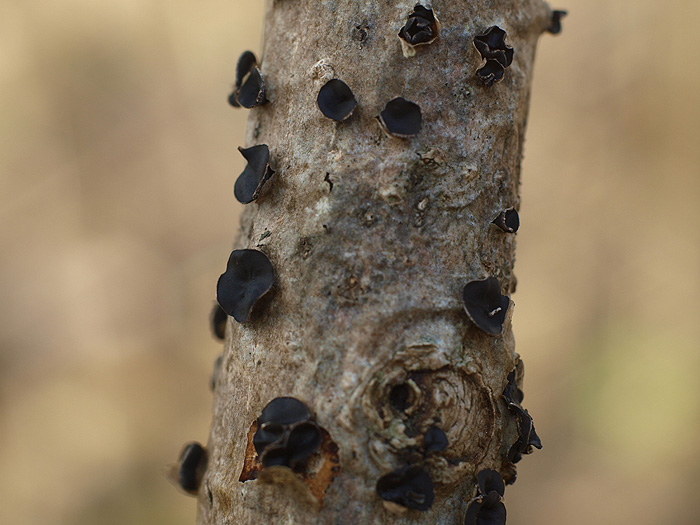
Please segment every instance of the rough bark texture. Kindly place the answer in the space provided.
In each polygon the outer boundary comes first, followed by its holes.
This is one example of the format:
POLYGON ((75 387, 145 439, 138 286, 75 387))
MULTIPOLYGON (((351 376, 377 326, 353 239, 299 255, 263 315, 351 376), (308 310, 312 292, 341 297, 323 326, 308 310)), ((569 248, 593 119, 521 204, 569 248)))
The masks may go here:
POLYGON ((251 110, 246 145, 269 144, 275 174, 258 200, 246 206, 235 248, 256 248, 267 254, 275 267, 275 286, 244 324, 229 320, 224 356, 215 391, 208 467, 199 495, 199 524, 268 523, 462 523, 468 500, 476 494, 475 474, 486 467, 496 469, 508 480, 514 472, 505 454, 516 438, 515 425, 501 394, 517 358, 510 324, 512 301, 502 334, 495 338, 480 331, 466 316, 460 293, 467 282, 495 275, 507 296, 515 290, 514 261, 515 235, 505 233, 490 223, 502 209, 519 206, 519 173, 536 41, 548 24, 551 11, 542 0, 436 1, 431 4, 442 25, 439 38, 406 59, 397 35, 417 1, 268 0, 262 67, 270 103, 251 110), (256 477, 255 454, 249 444, 255 422, 265 405, 277 396, 293 396, 305 402, 327 434, 323 452, 311 459, 306 475, 274 472, 243 482, 240 476, 256 477), (420 436, 431 424, 444 429, 449 439, 449 449, 424 463, 435 483, 435 502, 430 510, 391 514, 374 492, 378 478, 403 464, 402 451, 420 445, 420 436), (487 88, 474 73, 483 63, 472 39, 495 24, 504 29, 516 55, 502 82, 487 88), (375 119, 387 102, 398 95, 421 105, 423 128, 412 140, 387 137, 375 119), (325 118, 316 106, 316 94, 329 78, 340 78, 350 86, 359 104, 350 118, 340 123, 325 118), (390 403, 392 387, 405 384, 412 393, 403 411, 390 403))

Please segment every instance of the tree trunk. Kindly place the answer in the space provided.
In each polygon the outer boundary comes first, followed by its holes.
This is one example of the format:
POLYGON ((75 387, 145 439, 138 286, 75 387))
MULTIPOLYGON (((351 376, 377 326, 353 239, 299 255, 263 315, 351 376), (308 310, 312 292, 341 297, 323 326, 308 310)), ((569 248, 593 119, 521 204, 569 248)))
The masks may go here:
MULTIPOLYGON (((542 0, 435 0, 432 6, 441 26, 438 40, 412 49, 397 36, 417 1, 268 0, 261 69, 270 103, 251 109, 246 146, 268 144, 273 175, 257 200, 246 206, 235 248, 264 251, 274 266, 274 286, 243 324, 229 318, 223 359, 215 390, 208 465, 198 496, 199 524, 276 523, 462 523, 469 501, 477 495, 476 473, 490 467, 512 483, 515 474, 509 451, 518 438, 517 422, 503 395, 508 376, 518 361, 511 329, 512 301, 500 336, 483 332, 466 312, 462 294, 466 283, 496 277, 507 297, 515 290, 514 261, 515 236, 491 223, 503 209, 519 207, 519 174, 537 37, 550 25, 552 12, 542 0), (287 395, 304 402, 323 431, 323 444, 301 468, 261 467, 251 441, 263 408, 273 399, 287 395), (427 511, 407 509, 377 496, 377 479, 409 463, 427 471, 435 486, 435 501, 427 511), (476 74, 484 60, 472 41, 494 24, 505 30, 515 56, 502 81, 489 86, 476 74), (395 96, 420 105, 423 126, 415 137, 399 138, 386 134, 375 118, 395 96), (350 86, 358 103, 349 119, 339 122, 324 117, 315 101, 321 87, 334 77, 350 86), (450 444, 444 451, 426 455, 424 437, 430 426, 444 430, 450 444)), ((252 23, 241 13, 241 24, 252 23)))

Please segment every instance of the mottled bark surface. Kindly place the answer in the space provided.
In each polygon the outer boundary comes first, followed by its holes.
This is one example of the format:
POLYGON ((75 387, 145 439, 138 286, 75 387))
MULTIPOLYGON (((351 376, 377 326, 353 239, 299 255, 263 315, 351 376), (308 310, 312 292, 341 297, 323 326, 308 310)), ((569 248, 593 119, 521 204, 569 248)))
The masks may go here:
POLYGON ((416 1, 279 0, 268 2, 262 63, 270 103, 251 110, 246 145, 268 144, 275 173, 258 200, 246 206, 235 248, 256 248, 268 255, 275 268, 275 286, 243 325, 230 318, 223 360, 215 391, 208 468, 199 495, 199 524, 268 523, 462 523, 468 500, 476 494, 475 474, 486 467, 499 470, 505 479, 513 475, 505 454, 516 438, 515 424, 502 396, 507 376, 517 363, 511 326, 512 301, 501 336, 492 337, 479 330, 466 316, 460 294, 466 282, 496 276, 506 296, 515 289, 514 262, 515 235, 505 233, 490 223, 502 209, 519 206, 520 165, 535 48, 538 37, 549 24, 550 9, 542 0, 436 1, 431 4, 442 25, 439 39, 405 58, 397 35, 416 1), (330 451, 311 459, 308 470, 327 468, 324 475, 275 476, 287 482, 240 481, 252 426, 265 405, 277 396, 293 396, 305 402, 337 448, 338 466, 329 474, 330 451), (402 464, 401 451, 420 444, 420 436, 431 424, 443 429, 449 438, 449 448, 424 463, 435 483, 435 502, 429 511, 388 512, 374 491, 378 478, 402 464), (516 55, 502 82, 487 88, 474 73, 483 63, 472 39, 495 24, 504 29, 516 55), (422 108, 423 126, 416 138, 400 139, 386 136, 375 119, 389 100, 400 95, 422 108), (340 123, 325 118, 316 106, 316 94, 330 77, 348 83, 359 104, 350 118, 340 123), (412 392, 406 407, 392 406, 390 393, 398 384, 412 392))

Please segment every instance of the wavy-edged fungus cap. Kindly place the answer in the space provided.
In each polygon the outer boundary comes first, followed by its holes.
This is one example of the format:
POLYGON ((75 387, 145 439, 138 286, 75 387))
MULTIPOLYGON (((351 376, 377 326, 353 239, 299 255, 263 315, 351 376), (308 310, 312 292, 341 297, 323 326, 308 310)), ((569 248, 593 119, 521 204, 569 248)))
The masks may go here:
POLYGON ((499 82, 505 77, 505 69, 496 59, 490 59, 486 61, 485 65, 477 70, 476 74, 484 83, 487 87, 491 87, 495 83, 499 82))
POLYGON ((502 497, 504 496, 505 488, 505 484, 501 476, 497 471, 490 469, 483 469, 477 475, 477 480, 479 491, 483 496, 487 495, 491 492, 494 491, 502 497))
POLYGON ((520 223, 518 213, 512 206, 500 212, 498 216, 491 222, 503 231, 509 233, 514 233, 518 231, 520 223))
POLYGON ((253 438, 253 444, 264 466, 282 465, 291 467, 302 462, 318 449, 322 441, 322 436, 319 426, 311 419, 311 415, 305 404, 295 398, 287 397, 281 397, 273 400, 266 406, 258 419, 258 428, 253 438))
POLYGON ((206 451, 199 442, 192 442, 185 445, 180 455, 177 467, 177 483, 183 490, 189 494, 196 495, 199 489, 207 464, 207 456, 206 451))
POLYGON ((236 68, 236 73, 235 86, 233 92, 228 96, 228 103, 234 107, 241 107, 237 100, 238 92, 246 75, 257 65, 257 60, 254 54, 250 51, 246 51, 241 54, 238 60, 236 68))
POLYGON ((236 99, 239 104, 247 109, 266 104, 268 100, 265 93, 265 83, 263 75, 257 67, 253 67, 244 79, 240 88, 236 90, 236 99))
POLYGON ((376 492, 380 498, 400 505, 409 508, 424 511, 430 508, 434 500, 433 482, 429 475, 423 468, 416 466, 403 466, 381 477, 376 484, 376 492))
POLYGON ((233 250, 229 258, 226 271, 221 275, 217 283, 217 299, 223 310, 240 323, 246 322, 255 303, 270 290, 274 282, 274 273, 272 264, 267 256, 261 251, 251 249, 233 250))
POLYGON ((497 336, 501 333, 503 324, 509 304, 509 298, 501 294, 499 281, 493 276, 486 279, 471 281, 465 285, 462 296, 467 315, 476 326, 491 336, 497 336))
POLYGON ((210 324, 212 333, 215 338, 221 341, 225 340, 225 334, 228 316, 218 303, 215 303, 210 314, 210 324))
POLYGON ((512 404, 508 406, 509 410, 515 414, 517 418, 518 430, 518 439, 511 447, 508 453, 508 459, 513 463, 517 463, 521 459, 523 454, 527 455, 533 452, 533 448, 542 449, 542 444, 540 439, 535 430, 534 422, 528 411, 524 409, 519 405, 512 404))
POLYGON ((435 452, 439 452, 445 450, 449 445, 448 438, 443 430, 435 426, 431 426, 426 432, 423 438, 423 447, 425 455, 435 452))
POLYGON ((465 518, 464 525, 506 525, 506 510, 505 506, 500 500, 500 496, 495 492, 491 492, 489 495, 473 499, 469 504, 465 518))
POLYGON ((325 84, 320 90, 317 97, 317 105, 324 116, 336 121, 342 121, 349 117, 357 105, 357 102, 351 90, 347 84, 341 80, 337 79, 332 79, 325 84))
POLYGON ((560 33, 562 29, 561 23, 561 19, 565 17, 569 12, 562 10, 554 10, 552 13, 551 21, 550 25, 547 29, 548 32, 555 35, 560 33))
POLYGON ((518 387, 517 382, 517 375, 516 370, 512 370, 507 377, 507 383, 504 389, 503 395, 509 405, 512 404, 521 404, 524 398, 524 394, 522 390, 518 387))
POLYGON ((239 202, 246 204, 256 200, 260 194, 265 183, 271 178, 274 173, 269 164, 270 155, 268 145, 262 144, 246 148, 237 147, 242 155, 248 162, 244 170, 234 184, 234 195, 239 202))
POLYGON ((504 69, 510 66, 512 62, 514 54, 514 49, 505 43, 506 32, 497 26, 492 26, 482 34, 475 37, 473 41, 474 45, 481 55, 482 59, 486 60, 484 66, 477 70, 477 74, 487 86, 491 86, 504 78, 504 69))
POLYGON ((388 102, 378 118, 382 127, 387 134, 400 138, 407 138, 412 137, 418 134, 421 128, 422 122, 422 117, 420 107, 416 104, 401 97, 396 97, 388 102))
POLYGON ((411 46, 424 45, 434 42, 439 37, 440 25, 439 20, 434 16, 433 10, 418 4, 415 7, 413 12, 409 15, 406 23, 399 32, 398 36, 411 46))

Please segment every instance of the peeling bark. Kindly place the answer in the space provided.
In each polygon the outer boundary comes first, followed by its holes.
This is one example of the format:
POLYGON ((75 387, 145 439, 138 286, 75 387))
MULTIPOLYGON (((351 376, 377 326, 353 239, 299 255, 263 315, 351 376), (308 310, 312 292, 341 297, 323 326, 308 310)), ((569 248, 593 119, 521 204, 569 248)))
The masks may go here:
POLYGON ((505 296, 515 290, 514 261, 515 237, 491 223, 505 208, 519 208, 520 165, 535 47, 539 35, 551 25, 551 9, 541 0, 435 1, 432 5, 441 27, 436 41, 413 47, 414 56, 405 57, 398 35, 416 1, 268 0, 264 49, 260 64, 269 103, 250 110, 246 147, 267 143, 274 173, 257 200, 246 206, 235 248, 262 250, 274 265, 275 285, 243 324, 229 319, 224 355, 215 390, 208 468, 198 496, 199 524, 264 523, 462 523, 469 500, 477 494, 477 472, 496 469, 506 481, 514 481, 514 469, 506 454, 518 438, 517 424, 502 394, 517 360, 511 327, 512 301, 501 334, 493 338, 475 326, 465 312, 461 294, 466 282, 496 277, 505 296), (300 473, 283 467, 261 469, 251 442, 258 416, 269 401, 279 396, 292 396, 307 404, 324 433, 324 444, 300 473), (374 489, 379 478, 409 462, 422 465, 435 483, 435 502, 428 511, 403 511, 394 504, 384 505, 374 489), (488 87, 475 73, 484 63, 472 40, 494 24, 505 30, 515 53, 502 81, 488 87), (416 137, 401 139, 385 135, 376 118, 389 100, 400 96, 421 106, 422 128, 416 137), (349 119, 339 123, 324 116, 315 103, 320 87, 334 77, 349 85, 358 103, 349 119), (432 425, 445 431, 450 444, 443 452, 420 456, 423 435, 432 425))

